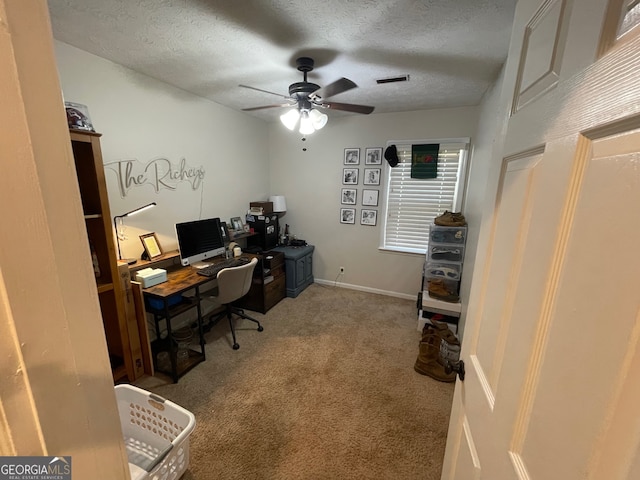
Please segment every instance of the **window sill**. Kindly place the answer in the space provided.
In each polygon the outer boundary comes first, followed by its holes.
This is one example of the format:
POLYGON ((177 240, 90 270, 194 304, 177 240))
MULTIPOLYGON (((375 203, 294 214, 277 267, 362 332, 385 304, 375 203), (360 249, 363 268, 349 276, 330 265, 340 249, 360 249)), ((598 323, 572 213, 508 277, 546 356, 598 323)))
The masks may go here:
POLYGON ((395 247, 386 247, 382 246, 377 249, 382 252, 389 253, 413 254, 415 255, 426 256, 426 250, 411 249, 407 248, 395 247))

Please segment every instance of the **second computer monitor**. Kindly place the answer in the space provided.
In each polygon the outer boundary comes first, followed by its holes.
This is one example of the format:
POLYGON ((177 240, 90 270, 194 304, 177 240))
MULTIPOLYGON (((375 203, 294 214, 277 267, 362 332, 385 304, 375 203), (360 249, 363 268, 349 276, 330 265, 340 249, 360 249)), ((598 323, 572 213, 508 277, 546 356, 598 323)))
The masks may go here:
POLYGON ((220 220, 219 218, 211 218, 187 222, 179 223, 175 225, 182 266, 193 265, 210 258, 224 254, 225 250, 225 245, 220 220))

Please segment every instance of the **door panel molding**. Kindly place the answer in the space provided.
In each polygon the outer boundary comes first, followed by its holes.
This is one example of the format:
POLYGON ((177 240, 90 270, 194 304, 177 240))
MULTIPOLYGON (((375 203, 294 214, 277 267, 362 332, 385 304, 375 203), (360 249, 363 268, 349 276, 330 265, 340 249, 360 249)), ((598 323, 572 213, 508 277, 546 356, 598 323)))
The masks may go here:
POLYGON ((490 251, 486 276, 492 278, 492 282, 484 281, 483 285, 492 285, 492 289, 484 289, 479 312, 479 323, 484 328, 476 330, 470 351, 477 359, 471 364, 474 369, 481 367, 477 372, 489 406, 493 409, 511 322, 511 314, 517 291, 516 287, 522 264, 522 257, 528 233, 536 168, 542 158, 543 146, 536 146, 530 149, 510 156, 503 159, 496 197, 494 221, 492 225, 490 251), (493 242, 499 231, 506 232, 513 241, 514 247, 507 251, 501 250, 500 243, 493 242), (504 289, 504 297, 499 301, 491 295, 495 288, 504 289), (502 205, 505 192, 511 192, 507 204, 502 205), (495 257, 492 251, 501 251, 495 257))
MULTIPOLYGON (((511 162, 543 154, 545 150, 545 145, 538 145, 529 149, 515 153, 504 158, 500 170, 493 210, 494 214, 491 220, 492 224, 489 233, 489 238, 485 264, 492 265, 495 240, 497 217, 495 213, 499 211, 499 207, 501 200, 502 187, 507 168, 511 162)), ((481 327, 486 295, 488 287, 488 281, 491 272, 491 268, 485 268, 481 280, 481 290, 479 298, 476 318, 479 320, 475 322, 475 329, 472 333, 472 340, 469 347, 469 351, 474 354, 477 350, 477 343, 481 327)))
POLYGON ((516 475, 519 480, 530 480, 530 476, 528 473, 526 466, 522 457, 518 454, 510 451, 509 456, 511 460, 516 475))
MULTIPOLYGON (((542 299, 542 306, 540 316, 536 326, 532 348, 527 367, 520 401, 516 411, 515 424, 510 444, 510 450, 513 455, 521 456, 524 445, 540 378, 544 354, 552 321, 557 289, 559 285, 566 251, 571 231, 572 222, 579 196, 587 164, 590 157, 590 147, 591 141, 582 135, 578 140, 572 168, 567 196, 559 224, 559 231, 547 281, 542 299)), ((520 464, 525 465, 523 459, 520 464)))
POLYGON ((493 412, 495 403, 495 395, 488 379, 485 373, 480 361, 476 355, 470 355, 470 361, 484 393, 490 410, 493 412))
POLYGON ((476 449, 475 444, 469 423, 467 418, 465 417, 463 424, 463 430, 465 441, 468 451, 468 453, 472 462, 473 466, 474 479, 479 480, 481 472, 481 466, 479 456, 476 449))
POLYGON ((607 10, 598 51, 598 58, 604 55, 611 49, 623 44, 640 35, 640 30, 638 27, 640 22, 637 13, 639 8, 637 0, 610 0, 607 10))
POLYGON ((511 111, 512 115, 525 106, 542 96, 557 85, 560 77, 560 71, 568 29, 571 0, 545 0, 526 26, 524 30, 524 35, 516 79, 515 91, 511 111), (545 40, 551 43, 544 44, 545 40))
MULTIPOLYGON (((598 438, 593 446, 589 461, 589 479, 594 480, 605 477, 614 478, 635 478, 629 470, 634 468, 632 460, 640 448, 640 391, 637 387, 637 380, 640 369, 640 308, 635 311, 635 319, 625 348, 620 344, 619 350, 625 349, 625 354, 615 375, 615 379, 598 438), (620 461, 620 457, 629 461, 620 461)), ((596 129, 589 130, 588 134, 593 141, 593 154, 592 161, 607 161, 613 164, 624 163, 637 164, 640 150, 640 114, 596 129)), ((627 185, 626 188, 634 188, 634 185, 627 185)))
POLYGON ((593 128, 585 130, 582 135, 589 139, 594 141, 617 135, 630 133, 633 130, 640 129, 640 114, 636 114, 628 117, 593 128))
MULTIPOLYGON (((520 215, 515 243, 502 310, 500 317, 497 340, 495 346, 490 380, 490 384, 494 386, 494 390, 500 388, 498 384, 504 358, 508 336, 512 319, 512 313, 517 292, 518 280, 521 270, 526 241, 528 235, 532 209, 532 193, 535 186, 536 168, 543 156, 539 154, 535 154, 525 158, 506 159, 506 167, 505 178, 511 174, 524 175, 525 190, 522 192, 523 202, 521 206, 520 215)), ((500 187, 502 196, 503 183, 500 187)))
POLYGON ((588 469, 590 473, 589 480, 595 480, 606 477, 613 478, 636 478, 629 475, 628 469, 629 465, 619 461, 620 456, 630 458, 637 453, 640 446, 640 438, 637 434, 640 430, 640 418, 638 406, 640 402, 640 391, 637 387, 637 374, 640 370, 640 312, 638 310, 634 327, 628 343, 622 365, 616 376, 615 386, 606 413, 602 431, 594 445, 591 456, 588 469), (621 443, 627 451, 620 452, 621 443), (628 415, 628 411, 635 411, 636 415, 628 415))

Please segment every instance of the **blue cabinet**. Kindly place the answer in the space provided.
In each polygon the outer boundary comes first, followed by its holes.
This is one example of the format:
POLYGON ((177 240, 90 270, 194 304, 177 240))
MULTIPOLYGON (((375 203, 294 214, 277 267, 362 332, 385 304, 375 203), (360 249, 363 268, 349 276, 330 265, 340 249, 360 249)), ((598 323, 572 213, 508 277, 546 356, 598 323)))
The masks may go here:
POLYGON ((309 284, 313 283, 313 256, 314 246, 308 245, 306 246, 295 247, 289 246, 277 247, 271 250, 284 253, 286 276, 286 296, 296 298, 309 284))

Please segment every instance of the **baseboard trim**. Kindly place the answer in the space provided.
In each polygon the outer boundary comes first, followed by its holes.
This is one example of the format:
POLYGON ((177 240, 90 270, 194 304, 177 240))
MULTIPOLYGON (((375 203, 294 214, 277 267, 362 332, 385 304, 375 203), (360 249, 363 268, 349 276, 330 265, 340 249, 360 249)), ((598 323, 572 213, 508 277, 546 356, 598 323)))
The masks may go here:
POLYGON ((335 287, 342 288, 389 296, 399 298, 416 301, 417 295, 412 295, 398 292, 394 292, 357 285, 349 284, 321 279, 315 278, 313 283, 335 287))

